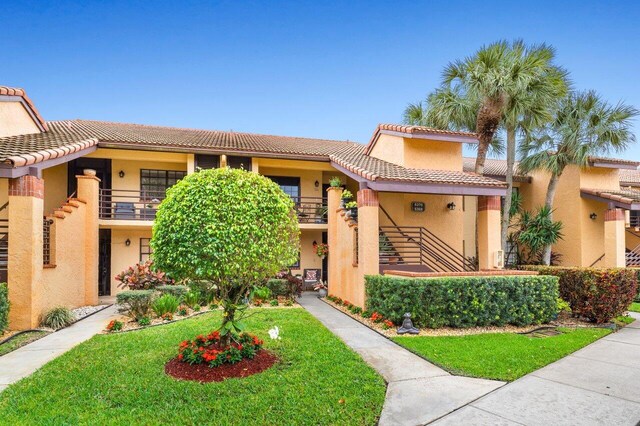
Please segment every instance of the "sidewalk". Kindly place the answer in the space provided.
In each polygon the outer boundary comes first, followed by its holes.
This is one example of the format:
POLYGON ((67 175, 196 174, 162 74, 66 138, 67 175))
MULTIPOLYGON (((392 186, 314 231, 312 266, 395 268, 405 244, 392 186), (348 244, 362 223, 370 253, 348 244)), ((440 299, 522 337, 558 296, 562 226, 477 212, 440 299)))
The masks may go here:
POLYGON ((30 375, 45 364, 71 349, 75 346, 87 340, 104 329, 110 320, 120 317, 115 306, 111 306, 78 322, 69 327, 51 334, 0 357, 0 392, 9 385, 21 379, 30 375))
POLYGON ((408 351, 318 299, 314 294, 304 294, 298 301, 303 307, 323 323, 326 327, 340 338, 383 376, 388 385, 385 402, 379 424, 383 426, 388 425, 415 425, 429 423, 465 405, 502 386, 503 382, 454 376, 408 351))
MULTIPOLYGON (((635 321, 620 331, 612 334, 562 359, 513 382, 434 423, 438 425, 517 425, 636 425, 640 420, 640 321, 635 321)), ((640 315, 631 313, 638 320, 640 315)))

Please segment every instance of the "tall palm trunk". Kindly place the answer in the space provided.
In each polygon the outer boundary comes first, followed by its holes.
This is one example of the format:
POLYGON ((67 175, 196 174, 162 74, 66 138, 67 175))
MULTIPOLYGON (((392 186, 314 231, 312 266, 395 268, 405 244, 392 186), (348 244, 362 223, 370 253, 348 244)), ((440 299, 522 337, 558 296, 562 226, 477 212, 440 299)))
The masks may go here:
POLYGON ((504 99, 500 98, 496 99, 490 99, 481 105, 477 115, 476 126, 476 132, 478 135, 479 144, 475 166, 475 173, 482 175, 484 171, 484 167, 487 153, 490 145, 500 124, 502 116, 502 111, 504 104, 504 99))
POLYGON ((503 207, 501 227, 501 248, 506 254, 506 246, 510 221, 510 211, 512 198, 513 184, 513 170, 515 161, 516 141, 516 134, 515 129, 512 125, 507 128, 507 165, 506 176, 507 190, 503 207))
MULTIPOLYGON (((545 201, 545 206, 550 210, 549 217, 550 220, 553 220, 553 203, 559 180, 560 176, 562 172, 556 173, 552 173, 548 186, 545 201)), ((553 245, 549 244, 544 247, 542 258, 542 260, 545 265, 550 265, 551 257, 551 251, 553 245)))

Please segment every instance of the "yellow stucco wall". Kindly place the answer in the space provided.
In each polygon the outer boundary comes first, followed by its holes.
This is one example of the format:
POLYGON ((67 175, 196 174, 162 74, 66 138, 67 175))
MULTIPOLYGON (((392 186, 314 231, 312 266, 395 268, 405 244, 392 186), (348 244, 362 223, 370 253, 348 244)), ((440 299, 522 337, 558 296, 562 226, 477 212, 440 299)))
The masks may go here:
POLYGON ((462 144, 454 142, 448 142, 420 139, 404 139, 404 163, 405 167, 426 169, 463 171, 462 144))
POLYGON ((20 102, 0 102, 0 137, 11 136, 23 134, 27 134, 40 133, 40 129, 33 120, 31 116, 20 102))
POLYGON ((370 154, 373 157, 399 165, 404 165, 405 159, 403 137, 381 134, 375 144, 370 154))
POLYGON ((463 255, 467 257, 475 257, 476 253, 476 227, 477 205, 477 197, 473 196, 464 196, 463 201, 463 255))
POLYGON ((69 194, 67 194, 68 180, 68 166, 65 162, 64 164, 49 168, 43 170, 43 178, 45 182, 44 207, 45 214, 51 214, 55 208, 57 208, 65 202, 69 194))
POLYGON ((127 289, 118 287, 118 282, 113 278, 118 274, 129 267, 139 263, 140 259, 140 238, 151 238, 152 232, 150 228, 146 230, 122 229, 112 229, 111 234, 111 296, 127 289), (128 238, 131 242, 130 246, 126 246, 125 242, 128 238))

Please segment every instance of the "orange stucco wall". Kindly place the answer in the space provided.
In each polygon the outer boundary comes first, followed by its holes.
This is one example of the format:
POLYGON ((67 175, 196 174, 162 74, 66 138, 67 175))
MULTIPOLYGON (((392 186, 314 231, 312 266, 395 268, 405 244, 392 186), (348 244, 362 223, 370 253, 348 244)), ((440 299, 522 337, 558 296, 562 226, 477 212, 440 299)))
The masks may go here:
POLYGON ((26 134, 40 133, 40 129, 33 120, 31 116, 20 102, 8 102, 0 101, 0 137, 19 135, 26 134))
POLYGON ((369 155, 383 160, 410 168, 417 168, 443 170, 451 170, 462 171, 463 166, 462 151, 462 144, 455 142, 448 142, 425 139, 411 138, 404 138, 400 136, 381 134, 369 155))

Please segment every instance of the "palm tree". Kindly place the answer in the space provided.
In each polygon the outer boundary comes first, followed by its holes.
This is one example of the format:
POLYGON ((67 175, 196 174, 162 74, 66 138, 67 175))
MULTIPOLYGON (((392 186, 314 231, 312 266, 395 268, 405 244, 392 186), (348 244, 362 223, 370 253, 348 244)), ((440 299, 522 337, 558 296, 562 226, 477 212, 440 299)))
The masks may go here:
POLYGON ((511 203, 517 131, 526 131, 531 126, 539 126, 553 118, 549 106, 566 94, 568 85, 565 70, 553 64, 555 53, 554 49, 544 44, 527 47, 521 40, 510 43, 501 41, 482 48, 471 57, 451 63, 443 71, 442 86, 428 96, 426 103, 410 104, 406 109, 404 115, 405 122, 443 128, 474 131, 480 136, 475 167, 475 173, 483 174, 487 152, 497 145, 496 133, 500 127, 506 129, 507 143, 507 192, 502 222, 502 248, 506 246, 509 223, 508 207, 511 203))
MULTIPOLYGON (((552 212, 553 202, 559 179, 568 165, 575 165, 583 168, 588 166, 589 157, 614 151, 619 152, 627 148, 629 144, 635 142, 635 137, 630 128, 632 119, 638 115, 638 110, 622 103, 611 105, 593 91, 570 94, 560 101, 554 118, 548 125, 528 134, 520 150, 521 159, 520 170, 525 173, 534 170, 541 170, 549 173, 550 177, 545 200, 545 207, 552 212)), ((543 262, 548 265, 551 257, 551 244, 546 244, 543 254, 543 262)))

